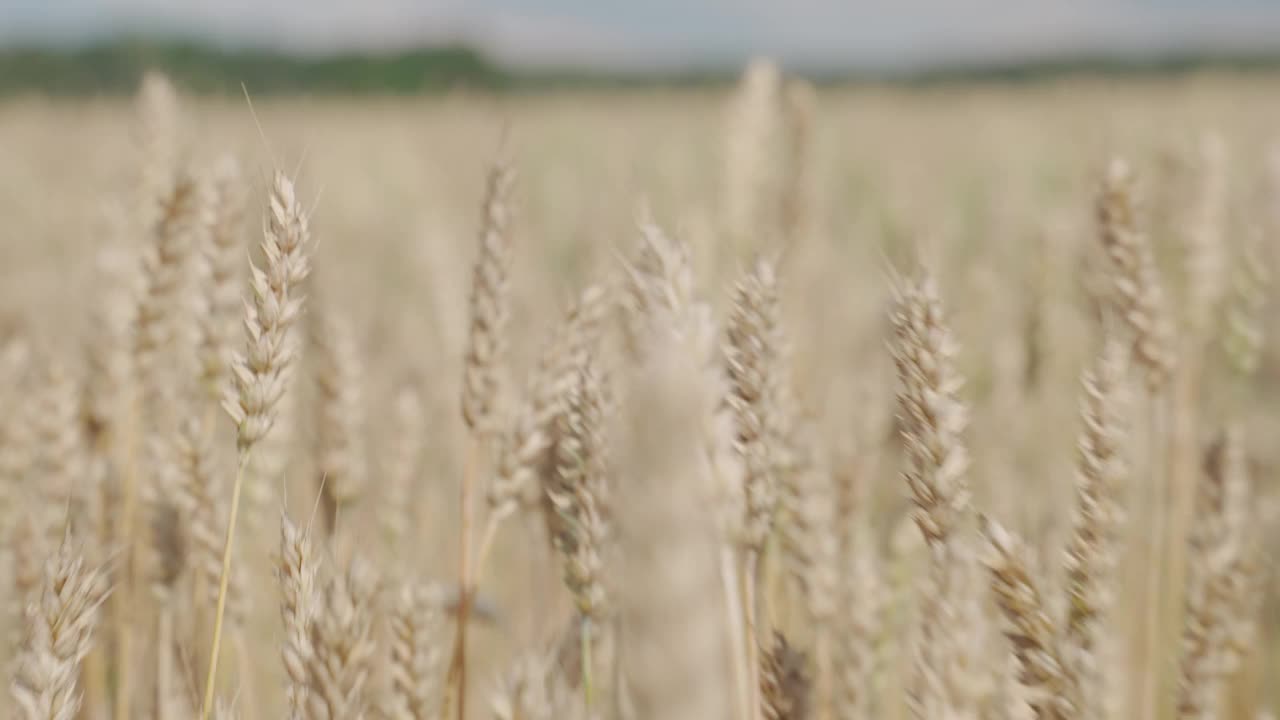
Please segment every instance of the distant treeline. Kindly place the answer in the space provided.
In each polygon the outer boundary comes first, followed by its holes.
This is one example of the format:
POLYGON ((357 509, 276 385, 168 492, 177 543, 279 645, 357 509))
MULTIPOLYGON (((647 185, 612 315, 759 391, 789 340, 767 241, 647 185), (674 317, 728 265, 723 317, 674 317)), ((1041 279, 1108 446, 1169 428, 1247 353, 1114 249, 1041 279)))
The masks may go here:
MULTIPOLYGON (((414 94, 465 88, 488 90, 540 89, 562 87, 700 86, 724 84, 736 78, 736 68, 720 68, 654 73, 615 73, 586 70, 558 71, 527 71, 499 65, 467 46, 433 47, 385 53, 341 53, 322 56, 299 56, 256 49, 230 50, 192 43, 122 40, 78 49, 0 48, 0 95, 33 92, 58 95, 117 94, 133 92, 143 71, 156 68, 170 75, 179 86, 192 93, 239 93, 242 82, 253 94, 414 94)), ((889 72, 830 71, 803 73, 820 83, 884 82, 925 85, 964 82, 1030 82, 1072 75, 1171 75, 1210 69, 1238 71, 1280 71, 1280 52, 1241 55, 1171 54, 1146 59, 1077 57, 1014 63, 958 65, 889 72)))

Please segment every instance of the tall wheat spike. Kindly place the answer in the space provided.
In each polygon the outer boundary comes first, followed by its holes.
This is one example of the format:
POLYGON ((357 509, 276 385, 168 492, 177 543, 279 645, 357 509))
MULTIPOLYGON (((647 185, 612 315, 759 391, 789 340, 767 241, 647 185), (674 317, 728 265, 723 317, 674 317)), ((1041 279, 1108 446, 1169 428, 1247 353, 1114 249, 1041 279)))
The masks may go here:
POLYGON ((250 302, 245 303, 246 349, 233 358, 233 386, 224 397, 223 406, 237 426, 237 447, 244 455, 269 432, 275 421, 277 406, 289 383, 295 352, 289 331, 301 313, 304 299, 300 286, 310 273, 310 235, 308 215, 297 200, 293 181, 278 170, 274 176, 269 197, 269 208, 262 246, 266 264, 260 268, 251 262, 250 302))
POLYGON ((505 348, 505 326, 508 318, 507 281, 512 252, 510 196, 516 175, 508 163, 500 161, 492 165, 487 176, 479 239, 479 253, 474 267, 470 306, 470 328, 466 353, 462 399, 462 414, 469 428, 484 434, 493 433, 498 421, 499 367, 505 348))
POLYGON ((971 655, 976 649, 964 647, 957 616, 966 599, 960 596, 970 560, 958 536, 970 499, 965 473, 970 459, 960 436, 968 422, 968 410, 958 397, 963 381, 954 366, 956 346, 944 318, 935 279, 923 270, 917 277, 900 279, 895 283, 893 309, 890 316, 894 335, 891 345, 900 385, 898 400, 900 422, 907 451, 907 467, 902 473, 915 507, 912 515, 929 549, 928 581, 923 596, 910 692, 911 709, 916 718, 968 717, 974 710, 966 683, 951 676, 972 664, 971 655))
POLYGON ((269 197, 269 209, 262 248, 266 260, 264 269, 250 263, 252 302, 245 303, 246 352, 233 359, 233 384, 223 401, 223 406, 236 425, 239 459, 230 502, 209 664, 201 710, 201 720, 208 720, 214 700, 216 676, 227 593, 231 577, 236 524, 246 468, 252 449, 272 429, 280 399, 287 389, 294 353, 289 331, 302 311, 303 301, 300 285, 310 273, 309 248, 310 238, 308 216, 296 199, 293 181, 277 170, 269 197))
MULTIPOLYGON (((778 506, 778 484, 777 473, 782 439, 786 435, 779 406, 783 368, 776 269, 773 262, 760 259, 735 287, 732 307, 726 326, 726 374, 729 382, 726 400, 735 420, 734 446, 742 461, 744 509, 742 542, 745 549, 743 605, 746 613, 748 665, 752 677, 751 688, 758 692, 760 687, 758 650, 761 641, 757 624, 757 594, 760 584, 759 565, 766 543, 774 528, 778 506)), ((761 705, 758 697, 751 701, 753 718, 761 705)))
POLYGON ((1106 169, 1097 203, 1097 211, 1102 245, 1112 262, 1114 284, 1118 297, 1120 313, 1134 336, 1133 356, 1144 368, 1148 389, 1154 393, 1163 389, 1168 382, 1175 364, 1175 354, 1172 324, 1163 288, 1148 239, 1139 226, 1134 173, 1125 161, 1117 158, 1112 160, 1106 169))
POLYGON ((1155 665, 1162 651, 1164 626, 1162 594, 1168 529, 1166 525, 1171 488, 1168 457, 1172 435, 1170 431, 1170 390, 1177 362, 1175 329, 1150 243, 1139 223, 1135 177, 1126 161, 1116 158, 1108 164, 1097 201, 1097 216, 1102 246, 1111 261, 1117 309, 1133 336, 1132 357, 1144 373, 1150 404, 1148 483, 1145 497, 1147 542, 1143 559, 1147 571, 1142 596, 1145 602, 1143 664, 1145 669, 1135 674, 1142 679, 1135 691, 1140 702, 1137 712, 1143 720, 1153 720, 1159 713, 1158 676, 1155 665))
POLYGON ((461 405, 462 417, 471 434, 464 467, 460 497, 461 538, 458 561, 460 597, 453 651, 449 671, 450 699, 456 704, 458 720, 465 720, 467 692, 466 634, 476 574, 482 559, 473 556, 473 528, 475 521, 476 476, 490 438, 498 432, 501 365, 505 351, 505 327, 508 318, 507 279, 512 253, 510 194, 515 180, 515 172, 505 160, 499 160, 491 166, 487 175, 480 230, 478 255, 473 267, 472 286, 469 305, 470 321, 464 365, 461 405))
POLYGON ((1094 366, 1083 375, 1080 413, 1082 426, 1077 444, 1076 499, 1071 533, 1064 555, 1068 602, 1068 610, 1064 630, 1062 654, 1079 688, 1079 717, 1096 720, 1104 716, 1102 700, 1109 680, 1104 677, 1097 652, 1107 614, 1113 602, 1119 526, 1124 516, 1117 503, 1127 474, 1124 426, 1124 359, 1122 346, 1114 338, 1108 338, 1094 366))

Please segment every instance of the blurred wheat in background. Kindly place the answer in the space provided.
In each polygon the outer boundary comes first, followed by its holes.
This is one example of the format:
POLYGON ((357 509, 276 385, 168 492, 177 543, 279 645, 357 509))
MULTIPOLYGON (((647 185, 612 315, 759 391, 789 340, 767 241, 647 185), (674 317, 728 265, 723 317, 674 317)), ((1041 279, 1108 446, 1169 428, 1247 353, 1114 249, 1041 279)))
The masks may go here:
POLYGON ((703 89, 445 95, 423 98, 228 99, 185 95, 161 74, 147 74, 133 100, 10 98, 0 104, 0 483, 6 673, 13 679, 0 718, 376 718, 866 720, 873 718, 1264 719, 1280 704, 1280 596, 1271 549, 1280 538, 1279 356, 1268 285, 1280 226, 1280 148, 1272 80, 1226 74, 1109 82, 1081 79, 1026 86, 816 88, 758 59, 731 92, 703 89))

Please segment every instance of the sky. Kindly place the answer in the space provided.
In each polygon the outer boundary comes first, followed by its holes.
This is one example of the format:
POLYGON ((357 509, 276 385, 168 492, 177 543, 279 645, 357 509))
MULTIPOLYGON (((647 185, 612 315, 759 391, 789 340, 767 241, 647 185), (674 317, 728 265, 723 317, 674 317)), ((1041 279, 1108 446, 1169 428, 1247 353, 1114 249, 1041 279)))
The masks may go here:
POLYGON ((654 69, 738 63, 751 56, 768 55, 792 65, 817 68, 906 67, 961 61, 1001 61, 1085 52, 1147 54, 1180 49, 1249 50, 1280 48, 1280 0, 823 0, 370 0, 0 0, 0 45, 78 44, 119 34, 176 34, 232 46, 268 47, 303 53, 408 47, 454 40, 470 41, 504 62, 521 65, 654 69))

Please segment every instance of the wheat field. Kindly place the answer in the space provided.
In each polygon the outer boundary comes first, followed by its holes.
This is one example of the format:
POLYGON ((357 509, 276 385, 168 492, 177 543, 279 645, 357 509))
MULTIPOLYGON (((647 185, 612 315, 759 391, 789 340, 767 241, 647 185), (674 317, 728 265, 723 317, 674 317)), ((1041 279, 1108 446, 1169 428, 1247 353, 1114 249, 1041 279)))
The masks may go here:
POLYGON ((1280 367, 1270 281, 1280 229, 1280 78, 1209 74, 1162 80, 1077 79, 1021 85, 819 88, 756 61, 733 90, 645 90, 387 98, 196 98, 149 74, 133 99, 0 99, 0 531, 3 535, 3 658, 12 686, 0 718, 605 718, 857 720, 875 718, 1266 718, 1280 705, 1280 595, 1271 548, 1280 537, 1276 400, 1280 367))

